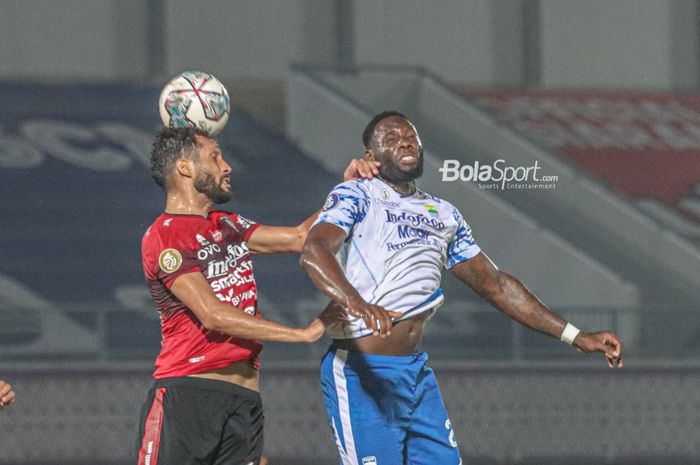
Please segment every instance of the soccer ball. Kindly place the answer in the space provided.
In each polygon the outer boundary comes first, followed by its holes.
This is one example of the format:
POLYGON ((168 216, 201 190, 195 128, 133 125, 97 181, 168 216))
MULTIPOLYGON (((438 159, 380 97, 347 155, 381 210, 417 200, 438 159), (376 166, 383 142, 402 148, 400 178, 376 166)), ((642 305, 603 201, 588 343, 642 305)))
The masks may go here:
POLYGON ((210 74, 198 71, 188 71, 180 74, 167 83, 161 92, 159 99, 159 109, 161 120, 166 127, 195 127, 205 131, 214 136, 221 132, 228 122, 230 111, 230 102, 227 90, 219 80, 210 74))

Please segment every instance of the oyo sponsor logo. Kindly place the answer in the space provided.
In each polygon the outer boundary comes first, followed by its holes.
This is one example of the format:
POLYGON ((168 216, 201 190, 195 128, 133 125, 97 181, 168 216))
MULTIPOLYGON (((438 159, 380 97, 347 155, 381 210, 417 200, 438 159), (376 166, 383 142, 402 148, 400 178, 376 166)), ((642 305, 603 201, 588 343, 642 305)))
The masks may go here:
POLYGON ((444 223, 434 218, 431 218, 421 214, 410 214, 407 212, 395 213, 385 209, 386 215, 386 221, 389 223, 407 223, 413 226, 427 225, 439 230, 445 229, 444 223))
POLYGON ((554 188, 559 176, 542 176, 537 172, 542 168, 536 160, 533 166, 507 166, 505 160, 499 159, 492 164, 481 163, 475 160, 472 164, 463 165, 457 160, 444 160, 443 165, 439 170, 442 174, 442 181, 449 182, 459 180, 467 182, 473 181, 486 183, 479 188, 490 189, 498 188, 502 189, 511 188, 554 188))

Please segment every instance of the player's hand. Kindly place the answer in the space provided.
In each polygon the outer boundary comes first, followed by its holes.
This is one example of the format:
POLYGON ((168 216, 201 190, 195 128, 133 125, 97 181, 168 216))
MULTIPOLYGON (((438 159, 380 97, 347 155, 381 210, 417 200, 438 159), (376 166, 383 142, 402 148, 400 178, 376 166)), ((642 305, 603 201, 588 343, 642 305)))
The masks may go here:
POLYGON ((573 341, 573 346, 578 350, 584 352, 602 352, 606 357, 609 367, 613 368, 618 367, 623 367, 622 352, 622 344, 618 337, 613 333, 609 331, 593 332, 595 333, 580 332, 573 341))
POLYGON ((331 301, 324 310, 320 313, 318 317, 311 322, 307 327, 302 330, 303 334, 303 341, 309 343, 314 342, 321 338, 329 326, 339 323, 344 325, 349 322, 346 310, 343 306, 332 301, 331 301))
POLYGON ((318 317, 324 324, 327 328, 332 325, 339 324, 342 326, 346 326, 349 324, 348 313, 346 308, 340 304, 334 301, 330 301, 326 308, 320 313, 318 317))
POLYGON ((15 398, 15 394, 13 389, 11 385, 7 383, 0 379, 0 410, 1 410, 9 405, 13 402, 15 398))
POLYGON ((372 179, 375 175, 379 174, 379 169, 380 163, 375 161, 369 161, 361 158, 359 159, 353 159, 343 173, 343 180, 347 181, 360 178, 372 179))
POLYGON ((355 317, 359 317, 363 319, 368 328, 372 330, 373 334, 385 337, 391 334, 392 322, 392 318, 397 318, 403 315, 399 312, 389 311, 380 306, 370 304, 364 301, 352 301, 347 307, 348 314, 355 317))

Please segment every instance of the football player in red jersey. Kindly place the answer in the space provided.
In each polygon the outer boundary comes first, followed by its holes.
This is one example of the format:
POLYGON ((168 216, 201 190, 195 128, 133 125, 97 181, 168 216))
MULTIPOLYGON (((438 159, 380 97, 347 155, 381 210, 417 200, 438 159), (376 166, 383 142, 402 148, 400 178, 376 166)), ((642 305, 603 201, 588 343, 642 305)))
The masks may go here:
MULTIPOLYGON (((151 175, 167 191, 165 210, 146 231, 142 243, 142 260, 148 286, 161 318, 162 337, 161 350, 156 360, 155 381, 142 410, 138 446, 138 465, 223 464, 257 465, 261 459, 263 422, 262 406, 258 389, 258 356, 262 348, 261 341, 313 343, 323 335, 327 323, 342 317, 328 309, 304 328, 294 328, 263 319, 257 307, 257 291, 252 268, 251 253, 301 252, 307 233, 317 214, 295 227, 277 227, 258 224, 234 213, 214 209, 214 204, 226 203, 231 197, 230 168, 215 140, 207 134, 191 128, 168 128, 161 131, 154 142, 151 159, 151 175)), ((371 177, 378 172, 376 165, 363 160, 353 160, 343 175, 346 180, 358 176, 371 177)))

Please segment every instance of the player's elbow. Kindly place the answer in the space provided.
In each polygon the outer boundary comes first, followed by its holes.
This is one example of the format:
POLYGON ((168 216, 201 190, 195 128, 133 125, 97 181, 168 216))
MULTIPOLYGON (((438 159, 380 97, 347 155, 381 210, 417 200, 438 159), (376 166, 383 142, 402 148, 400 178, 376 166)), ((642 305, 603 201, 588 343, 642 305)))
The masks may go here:
POLYGON ((208 330, 218 331, 222 331, 223 325, 223 319, 215 312, 207 310, 202 310, 204 311, 197 312, 197 317, 204 327, 208 330))
POLYGON ((308 271, 310 268, 314 268, 316 265, 319 253, 320 246, 313 241, 306 241, 303 245, 299 260, 299 266, 304 269, 308 271))

